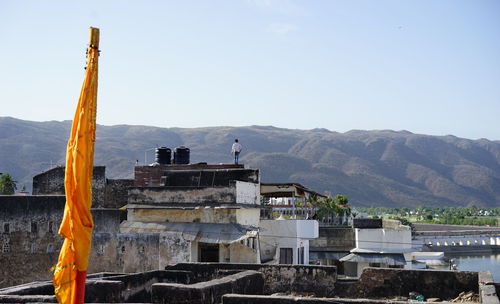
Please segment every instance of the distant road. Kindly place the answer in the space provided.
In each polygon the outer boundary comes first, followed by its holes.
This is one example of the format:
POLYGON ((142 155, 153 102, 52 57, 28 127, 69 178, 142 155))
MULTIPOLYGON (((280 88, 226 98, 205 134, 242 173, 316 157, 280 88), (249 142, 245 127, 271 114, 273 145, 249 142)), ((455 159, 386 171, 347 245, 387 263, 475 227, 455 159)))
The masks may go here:
POLYGON ((474 230, 489 231, 496 231, 500 232, 500 227, 475 226, 469 225, 456 225, 436 224, 413 223, 416 232, 437 231, 470 231, 474 230))

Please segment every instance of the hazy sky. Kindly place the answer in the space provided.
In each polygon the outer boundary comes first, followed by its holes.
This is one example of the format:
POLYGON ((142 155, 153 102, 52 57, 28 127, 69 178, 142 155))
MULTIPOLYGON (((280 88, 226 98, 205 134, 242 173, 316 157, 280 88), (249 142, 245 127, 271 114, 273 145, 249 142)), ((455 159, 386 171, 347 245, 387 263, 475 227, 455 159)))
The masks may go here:
POLYGON ((97 123, 106 125, 131 124, 177 127, 265 125, 301 129, 324 128, 342 132, 352 129, 380 129, 407 130, 417 133, 500 140, 500 1, 496 0, 335 1, 251 0, 199 1, 33 1, 1 0, 0 5, 0 57, 2 61, 0 76, 0 115, 35 121, 72 119, 83 76, 89 25, 101 28, 101 48, 97 123))

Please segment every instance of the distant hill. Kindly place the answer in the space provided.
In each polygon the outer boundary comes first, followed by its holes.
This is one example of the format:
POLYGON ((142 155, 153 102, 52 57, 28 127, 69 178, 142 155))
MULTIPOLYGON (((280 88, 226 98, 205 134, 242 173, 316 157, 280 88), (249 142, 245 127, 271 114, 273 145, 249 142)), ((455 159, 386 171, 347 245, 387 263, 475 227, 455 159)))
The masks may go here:
MULTIPOLYGON (((500 202, 500 142, 483 139, 471 140, 449 136, 432 136, 415 134, 405 131, 362 131, 358 130, 341 133, 321 129, 305 130, 282 129, 269 126, 188 128, 163 128, 125 125, 109 126, 97 126, 95 165, 106 165, 108 178, 131 178, 136 160, 143 165, 146 152, 149 163, 153 161, 154 150, 147 150, 158 146, 176 147, 183 144, 191 149, 191 162, 227 163, 232 161, 230 147, 235 137, 245 146, 240 160, 249 167, 261 168, 262 179, 266 182, 298 182, 320 192, 341 193, 347 195, 354 206, 365 206, 410 207, 419 205, 432 206, 498 206, 500 202)), ((64 165, 66 143, 71 125, 70 121, 31 122, 7 117, 0 117, 0 172, 9 172, 23 185, 31 189, 31 177, 55 165, 64 165)))

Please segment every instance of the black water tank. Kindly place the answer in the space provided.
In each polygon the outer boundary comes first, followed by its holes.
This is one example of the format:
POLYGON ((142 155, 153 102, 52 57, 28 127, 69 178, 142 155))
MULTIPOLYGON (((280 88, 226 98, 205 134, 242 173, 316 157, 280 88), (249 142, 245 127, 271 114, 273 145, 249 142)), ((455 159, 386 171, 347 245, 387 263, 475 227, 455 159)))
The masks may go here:
POLYGON ((171 149, 170 149, 166 147, 158 147, 160 148, 156 148, 155 158, 155 162, 161 165, 170 164, 171 164, 171 149))
POLYGON ((189 164, 190 162, 190 149, 183 146, 181 146, 174 149, 174 164, 189 164))

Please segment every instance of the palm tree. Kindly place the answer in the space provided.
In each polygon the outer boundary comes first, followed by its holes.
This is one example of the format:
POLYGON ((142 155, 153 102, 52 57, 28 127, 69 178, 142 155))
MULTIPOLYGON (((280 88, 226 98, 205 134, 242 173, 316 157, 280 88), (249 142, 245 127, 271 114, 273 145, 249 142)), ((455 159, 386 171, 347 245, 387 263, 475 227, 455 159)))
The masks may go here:
POLYGON ((351 207, 346 204, 348 204, 348 200, 347 196, 338 194, 334 197, 329 196, 324 198, 315 200, 318 208, 317 215, 318 219, 325 219, 330 222, 335 217, 341 217, 342 219, 340 224, 346 224, 347 218, 351 213, 351 207))
POLYGON ((0 175, 0 194, 5 195, 10 195, 14 194, 17 187, 16 183, 17 183, 9 173, 5 173, 0 175))

